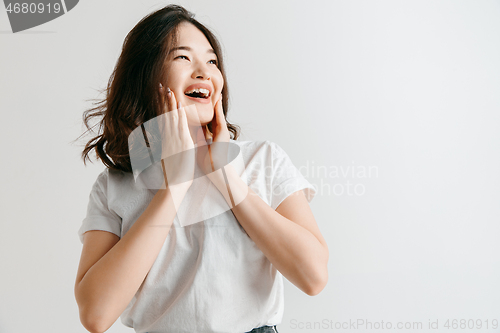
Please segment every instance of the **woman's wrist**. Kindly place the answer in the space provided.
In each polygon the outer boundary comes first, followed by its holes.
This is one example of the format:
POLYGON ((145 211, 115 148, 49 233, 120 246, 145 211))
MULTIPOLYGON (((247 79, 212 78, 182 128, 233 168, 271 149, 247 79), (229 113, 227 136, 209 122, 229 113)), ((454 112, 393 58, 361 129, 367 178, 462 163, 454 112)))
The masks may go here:
POLYGON ((234 207, 243 201, 246 197, 248 193, 248 188, 247 184, 243 181, 234 167, 230 163, 224 167, 217 170, 207 175, 208 177, 214 185, 224 197, 226 201, 230 206, 231 208, 234 207))
POLYGON ((161 200, 166 201, 172 201, 176 209, 177 210, 187 193, 191 184, 180 183, 180 184, 169 185, 166 187, 164 186, 156 191, 155 196, 159 196, 161 200))

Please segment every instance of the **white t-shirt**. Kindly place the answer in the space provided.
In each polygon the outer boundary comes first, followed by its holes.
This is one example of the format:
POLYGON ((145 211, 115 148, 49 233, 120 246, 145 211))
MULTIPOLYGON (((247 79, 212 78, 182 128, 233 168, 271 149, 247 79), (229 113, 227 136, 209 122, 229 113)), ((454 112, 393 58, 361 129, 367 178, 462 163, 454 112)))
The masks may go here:
MULTIPOLYGON (((284 309, 283 277, 256 245, 230 211, 203 221, 182 227, 175 219, 163 246, 148 274, 135 295, 121 316, 121 320, 124 325, 134 328, 136 332, 173 332, 177 333, 190 332, 206 333, 245 332, 264 325, 273 326, 281 323, 284 309)), ((136 186, 132 173, 105 169, 98 177, 90 193, 87 214, 78 232, 80 239, 83 244, 83 233, 89 230, 104 230, 122 237, 147 207, 154 195, 151 191, 136 186)), ((275 210, 286 197, 302 188, 309 203, 317 192, 293 164, 282 148, 270 141, 230 141, 240 147, 240 153, 245 165, 246 177, 241 177, 251 189, 265 202, 275 210)))

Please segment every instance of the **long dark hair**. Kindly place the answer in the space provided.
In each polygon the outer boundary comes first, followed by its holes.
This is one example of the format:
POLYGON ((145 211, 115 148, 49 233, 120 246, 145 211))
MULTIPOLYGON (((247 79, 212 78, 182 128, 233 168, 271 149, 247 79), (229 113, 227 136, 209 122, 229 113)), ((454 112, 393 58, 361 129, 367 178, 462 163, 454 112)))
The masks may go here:
MULTIPOLYGON (((93 104, 97 106, 83 112, 83 121, 87 129, 86 133, 91 130, 89 123, 94 117, 103 118, 94 127, 98 125, 101 133, 87 142, 81 156, 85 165, 91 150, 95 149, 96 155, 108 168, 128 172, 132 172, 128 146, 128 136, 136 127, 164 112, 162 100, 158 87, 160 81, 165 85, 167 75, 165 65, 165 60, 169 52, 175 45, 177 34, 177 29, 180 23, 188 22, 194 25, 204 34, 214 50, 218 60, 217 65, 222 74, 224 81, 222 92, 222 103, 225 117, 227 117, 228 107, 228 89, 220 44, 211 31, 195 19, 193 14, 182 7, 177 5, 169 5, 148 15, 138 22, 125 38, 120 56, 107 85, 105 98, 93 104)), ((232 135, 233 141, 239 137, 240 127, 226 121, 227 126, 232 135)), ((208 130, 213 131, 209 123, 208 130)))

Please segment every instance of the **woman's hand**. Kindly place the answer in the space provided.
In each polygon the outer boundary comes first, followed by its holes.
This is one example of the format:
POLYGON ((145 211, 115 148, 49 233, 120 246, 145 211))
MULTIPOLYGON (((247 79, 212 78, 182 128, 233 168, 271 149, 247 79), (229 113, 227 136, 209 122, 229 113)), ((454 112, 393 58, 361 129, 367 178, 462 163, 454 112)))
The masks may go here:
POLYGON ((203 134, 200 130, 197 136, 197 142, 203 141, 203 139, 207 140, 211 138, 213 142, 209 145, 199 146, 198 158, 197 159, 198 164, 206 175, 208 175, 214 171, 219 169, 228 164, 228 149, 230 137, 222 107, 222 94, 214 108, 214 117, 211 123, 211 127, 214 133, 212 135, 208 130, 208 126, 207 126, 204 139, 203 134))
POLYGON ((195 166, 195 154, 194 143, 190 133, 185 109, 180 104, 178 105, 173 91, 169 89, 165 89, 160 85, 160 92, 162 93, 164 106, 164 113, 157 118, 160 119, 162 131, 162 153, 161 160, 166 186, 168 186, 169 190, 184 195, 192 184, 193 182, 195 166))
MULTIPOLYGON (((214 107, 214 117, 211 122, 211 127, 213 131, 212 142, 229 142, 230 138, 229 131, 226 124, 226 120, 223 112, 222 101, 222 94, 214 107)), ((208 130, 205 134, 210 135, 208 130)))

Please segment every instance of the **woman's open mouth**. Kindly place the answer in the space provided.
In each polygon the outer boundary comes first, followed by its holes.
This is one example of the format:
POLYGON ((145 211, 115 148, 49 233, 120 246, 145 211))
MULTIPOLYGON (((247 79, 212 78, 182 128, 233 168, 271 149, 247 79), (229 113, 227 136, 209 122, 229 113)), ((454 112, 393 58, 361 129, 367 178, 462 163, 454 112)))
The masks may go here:
POLYGON ((211 91, 207 85, 197 84, 198 85, 193 85, 189 87, 188 88, 185 92, 184 94, 190 99, 196 102, 201 103, 207 104, 211 102, 210 98, 211 94, 211 91))

